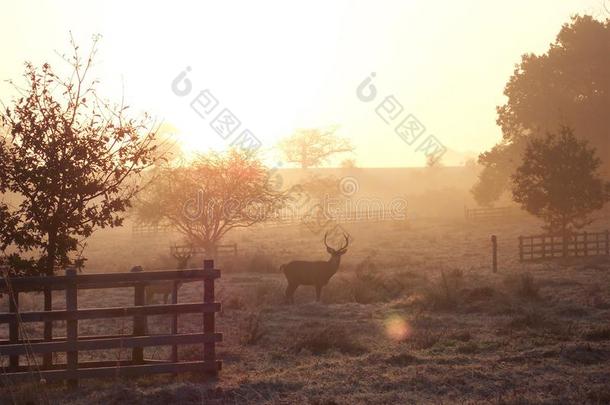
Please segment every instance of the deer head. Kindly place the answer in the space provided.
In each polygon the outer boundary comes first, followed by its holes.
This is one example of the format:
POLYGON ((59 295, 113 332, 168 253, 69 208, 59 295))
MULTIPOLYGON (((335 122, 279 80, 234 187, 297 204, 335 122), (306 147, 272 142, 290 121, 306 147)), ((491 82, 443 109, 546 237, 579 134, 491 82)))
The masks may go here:
POLYGON ((181 270, 188 268, 188 262, 191 257, 193 253, 193 245, 183 246, 177 246, 175 243, 174 246, 170 249, 172 256, 176 259, 178 263, 177 268, 181 270))
POLYGON ((344 254, 347 252, 347 249, 349 245, 349 240, 348 236, 344 234, 345 243, 341 248, 337 249, 332 248, 328 245, 327 240, 328 232, 326 232, 324 238, 324 243, 327 249, 327 252, 332 255, 331 256, 330 260, 334 259, 332 258, 337 258, 337 260, 344 254))

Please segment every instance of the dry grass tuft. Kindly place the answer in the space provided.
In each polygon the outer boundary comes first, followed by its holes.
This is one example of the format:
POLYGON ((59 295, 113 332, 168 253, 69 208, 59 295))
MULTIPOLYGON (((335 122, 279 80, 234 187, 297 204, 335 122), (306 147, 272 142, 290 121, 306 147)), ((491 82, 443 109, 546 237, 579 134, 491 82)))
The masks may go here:
POLYGON ((587 331, 583 336, 586 340, 593 341, 603 341, 610 340, 610 327, 606 326, 602 326, 604 327, 600 327, 587 331))
POLYGON ((327 327, 304 330, 296 337, 296 341, 292 348, 294 352, 299 353, 307 351, 315 355, 320 355, 328 352, 335 351, 345 354, 350 354, 354 355, 361 354, 367 351, 365 347, 352 338, 343 327, 337 326, 325 326, 327 327))
POLYGON ((507 288, 512 294, 528 300, 536 300, 540 299, 539 291, 540 287, 533 276, 529 273, 525 272, 517 275, 509 275, 504 279, 504 283, 507 288))
POLYGON ((243 345, 254 345, 258 343, 265 335, 265 331, 261 327, 260 314, 249 314, 246 318, 244 323, 242 327, 240 328, 243 332, 241 336, 240 341, 243 345))
POLYGON ((449 310, 456 309, 460 302, 460 297, 462 292, 463 278, 463 273, 461 269, 455 269, 449 272, 442 271, 440 278, 425 289, 425 296, 428 307, 433 310, 449 310))

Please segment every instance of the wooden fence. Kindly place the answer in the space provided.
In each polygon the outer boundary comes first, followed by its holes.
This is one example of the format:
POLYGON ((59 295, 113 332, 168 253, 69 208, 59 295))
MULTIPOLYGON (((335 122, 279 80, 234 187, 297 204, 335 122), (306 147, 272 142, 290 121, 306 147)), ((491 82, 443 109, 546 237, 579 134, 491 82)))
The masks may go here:
POLYGON ((610 238, 609 231, 604 232, 590 233, 575 233, 564 237, 560 235, 551 235, 519 236, 519 257, 521 262, 543 260, 558 257, 574 257, 591 256, 610 255, 610 238))
POLYGON ((192 255, 202 255, 223 256, 237 256, 238 252, 237 243, 233 243, 231 244, 216 245, 216 253, 214 254, 211 252, 206 252, 206 249, 202 247, 195 247, 188 245, 174 245, 170 246, 170 254, 176 256, 174 255, 179 255, 189 253, 192 255))
POLYGON ((507 207, 485 208, 476 208, 470 209, 465 207, 464 210, 465 215, 465 219, 470 222, 479 222, 497 219, 501 219, 509 217, 513 217, 519 214, 520 210, 516 207, 507 207))
POLYGON ((168 224, 139 224, 135 223, 137 224, 132 225, 132 235, 140 237, 153 237, 157 235, 162 235, 171 233, 172 229, 172 226, 168 224))
POLYGON ((44 379, 48 381, 66 380, 71 387, 77 386, 79 379, 89 378, 135 376, 160 373, 199 372, 218 373, 222 362, 216 359, 215 344, 222 340, 222 334, 215 332, 215 313, 220 311, 220 304, 214 300, 214 280, 220 276, 220 271, 215 269, 213 261, 205 260, 203 269, 142 272, 93 274, 76 275, 76 269, 68 269, 65 276, 7 278, 0 279, 0 292, 8 294, 10 299, 9 312, 0 313, 0 324, 9 324, 9 340, 0 340, 0 363, 5 362, 8 355, 8 366, 3 374, 13 383, 31 380, 33 376, 38 380, 44 379), (120 287, 134 287, 134 305, 129 307, 118 307, 78 309, 78 290, 119 288, 120 287), (89 336, 78 336, 78 321, 82 320, 133 317, 133 331, 131 335, 89 336), (66 306, 64 310, 52 310, 25 312, 19 310, 19 293, 44 290, 50 298, 52 290, 65 290, 66 306), (173 282, 172 303, 164 305, 145 305, 145 290, 147 282, 173 282), (130 360, 114 361, 93 361, 79 362, 79 351, 122 349, 126 348, 132 351, 130 360), (203 295, 201 302, 178 303, 179 283, 203 281, 203 295), (171 334, 147 335, 147 315, 172 314, 171 334), (178 333, 178 314, 199 313, 203 316, 203 333, 178 333), (203 359, 194 361, 178 361, 178 345, 203 344, 203 359), (144 359, 144 347, 151 346, 172 346, 171 360, 165 361, 144 359), (28 339, 25 323, 45 322, 44 339, 28 339), (53 337, 52 321, 66 321, 66 333, 64 337, 53 337), (57 352, 66 352, 66 363, 54 364, 52 355, 57 352), (34 356, 42 353, 43 363, 37 366, 34 356), (28 365, 21 364, 20 359, 24 355, 28 365))
POLYGON ((406 220, 406 213, 396 212, 396 210, 386 209, 354 210, 327 212, 322 209, 311 209, 306 212, 284 212, 273 217, 261 225, 265 227, 292 226, 314 222, 317 223, 322 223, 330 221, 341 223, 376 222, 400 220, 406 220))

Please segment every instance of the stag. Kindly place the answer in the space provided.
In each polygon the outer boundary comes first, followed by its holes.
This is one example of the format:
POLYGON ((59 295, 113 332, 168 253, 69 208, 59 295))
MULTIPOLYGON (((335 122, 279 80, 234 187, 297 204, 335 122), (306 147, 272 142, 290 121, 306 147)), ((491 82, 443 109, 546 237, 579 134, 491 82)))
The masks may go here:
POLYGON ((320 300, 322 288, 327 284, 330 279, 338 270, 340 264, 341 256, 346 253, 349 242, 348 236, 344 235, 345 243, 340 249, 335 249, 327 245, 327 234, 325 234, 324 241, 327 251, 331 255, 328 261, 293 261, 281 266, 280 269, 285 274, 288 284, 285 294, 287 303, 294 303, 294 294, 297 288, 301 285, 308 285, 315 286, 316 290, 316 301, 320 300))

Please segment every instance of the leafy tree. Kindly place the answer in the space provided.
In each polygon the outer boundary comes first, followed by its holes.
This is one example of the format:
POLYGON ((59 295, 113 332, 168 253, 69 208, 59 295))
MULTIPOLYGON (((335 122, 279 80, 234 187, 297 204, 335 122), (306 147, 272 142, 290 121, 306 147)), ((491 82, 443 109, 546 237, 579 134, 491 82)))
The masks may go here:
POLYGON ((508 100, 503 106, 497 107, 498 116, 497 121, 502 130, 503 140, 491 150, 481 155, 478 161, 486 167, 473 191, 476 200, 483 204, 498 199, 503 192, 509 188, 510 177, 521 162, 523 150, 530 135, 553 132, 559 123, 573 128, 578 137, 589 141, 602 155, 602 167, 605 177, 610 176, 609 142, 608 129, 610 125, 610 74, 610 20, 598 21, 589 16, 575 16, 570 23, 563 26, 547 53, 542 55, 526 54, 507 83, 504 92, 508 100))
POLYGON ((47 62, 39 68, 30 63, 25 64, 25 89, 14 84, 20 95, 1 115, 3 124, 9 128, 8 134, 0 138, 0 193, 13 193, 18 201, 14 208, 1 206, 0 247, 4 251, 10 244, 17 248, 19 255, 11 256, 13 262, 34 272, 51 275, 56 267, 72 264, 82 265, 84 258, 74 259, 73 253, 78 250, 80 242, 91 235, 96 228, 121 226, 123 218, 122 214, 130 205, 131 198, 140 190, 133 177, 152 164, 156 156, 155 133, 150 128, 148 116, 138 121, 125 116, 126 106, 111 106, 96 95, 97 81, 89 79, 97 44, 96 38, 90 52, 84 60, 79 54, 78 46, 71 40, 73 51, 69 57, 64 57, 71 70, 64 78, 60 77, 47 62))
POLYGON ((604 191, 604 183, 597 173, 602 161, 595 154, 595 149, 588 147, 587 142, 576 138, 570 128, 562 127, 557 134, 548 134, 544 138, 533 137, 526 145, 523 162, 512 177, 513 185, 512 191, 514 200, 530 213, 544 220, 546 230, 551 233, 565 235, 592 222, 588 217, 590 213, 602 207, 607 197, 604 191))
POLYGON ((344 159, 340 164, 341 168, 346 169, 354 169, 358 167, 357 164, 356 160, 352 158, 348 159, 344 159))
POLYGON ((161 168, 155 179, 138 198, 137 212, 139 221, 146 223, 168 222, 192 244, 213 252, 222 238, 232 229, 248 227, 268 220, 284 205, 287 199, 286 193, 277 191, 267 169, 258 158, 248 151, 231 150, 225 153, 211 153, 199 155, 191 164, 178 167, 166 166, 161 168))
POLYGON ((339 188, 340 179, 333 176, 328 176, 312 175, 307 178, 300 184, 300 188, 310 197, 310 201, 314 204, 322 203, 330 198, 336 198, 341 195, 339 188))
POLYGON ((287 162, 298 164, 303 169, 312 167, 316 167, 328 161, 330 157, 336 154, 348 152, 352 152, 354 148, 348 138, 339 137, 335 134, 336 128, 331 128, 326 130, 316 129, 304 129, 296 131, 293 135, 282 140, 278 145, 280 150, 282 151, 287 162))

